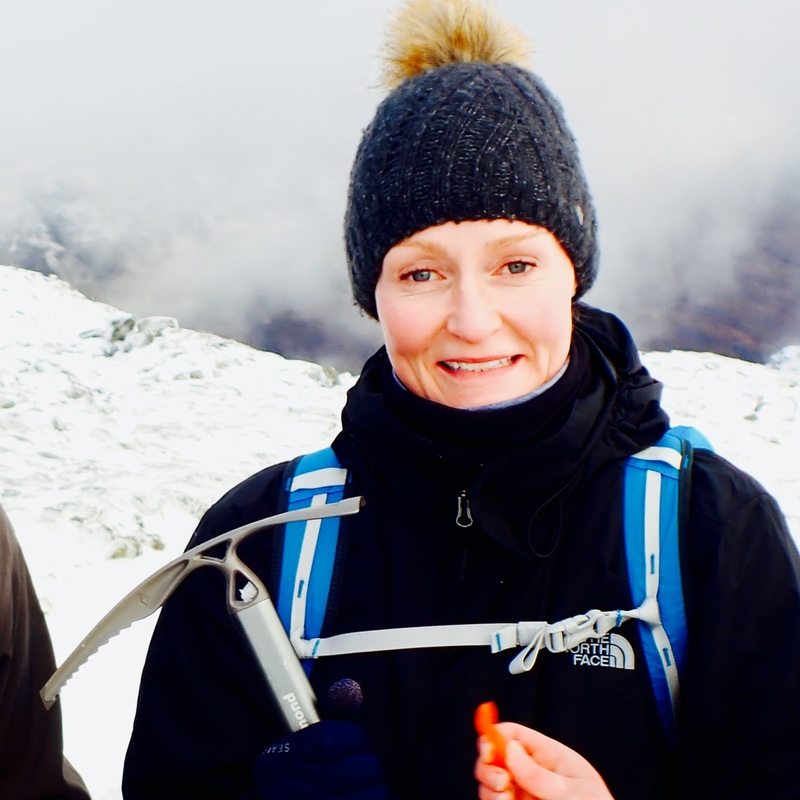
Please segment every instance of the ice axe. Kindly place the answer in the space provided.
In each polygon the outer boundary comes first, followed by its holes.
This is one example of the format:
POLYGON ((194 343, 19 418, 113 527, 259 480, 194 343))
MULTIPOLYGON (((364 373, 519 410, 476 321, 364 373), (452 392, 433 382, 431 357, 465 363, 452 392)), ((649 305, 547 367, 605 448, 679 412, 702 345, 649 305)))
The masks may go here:
POLYGON ((148 616, 160 608, 186 576, 201 567, 211 566, 223 570, 227 579, 227 604, 242 626, 252 649, 289 729, 295 731, 319 720, 314 692, 287 635, 263 582, 237 555, 237 546, 250 535, 268 528, 288 523, 355 514, 360 510, 364 498, 354 497, 335 502, 285 512, 255 521, 222 534, 186 551, 141 582, 107 613, 55 671, 40 692, 45 707, 50 709, 63 687, 77 670, 104 644, 131 624, 148 616), (237 576, 250 583, 245 597, 236 597, 237 576), (213 556, 208 552, 221 546, 225 547, 224 557, 213 556))

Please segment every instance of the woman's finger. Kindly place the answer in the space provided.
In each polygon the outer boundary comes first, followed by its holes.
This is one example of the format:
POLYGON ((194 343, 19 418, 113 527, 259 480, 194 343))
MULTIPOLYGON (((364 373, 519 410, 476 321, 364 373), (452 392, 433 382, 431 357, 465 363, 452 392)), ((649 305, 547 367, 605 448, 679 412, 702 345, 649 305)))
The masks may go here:
POLYGON ((512 784, 518 787, 515 800, 532 797, 538 800, 613 800, 602 778, 586 759, 563 744, 519 725, 518 738, 510 738, 506 747, 506 764, 512 784))
POLYGON ((516 740, 524 749, 539 765, 547 770, 561 775, 584 778, 597 774, 589 762, 578 753, 562 743, 533 729, 513 723, 499 723, 498 727, 505 737, 510 740, 516 740))

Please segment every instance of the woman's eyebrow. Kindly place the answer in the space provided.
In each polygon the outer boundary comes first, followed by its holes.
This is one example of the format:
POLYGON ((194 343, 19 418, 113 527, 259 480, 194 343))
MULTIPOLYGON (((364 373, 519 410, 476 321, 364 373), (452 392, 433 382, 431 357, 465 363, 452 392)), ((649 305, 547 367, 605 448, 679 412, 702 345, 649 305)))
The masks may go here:
POLYGON ((502 249, 510 246, 517 245, 521 243, 536 239, 540 235, 540 231, 532 231, 527 233, 514 235, 497 239, 487 243, 487 247, 491 249, 502 249))
MULTIPOLYGON (((515 245, 538 238, 542 233, 537 230, 533 231, 499 238, 486 243, 486 248, 491 249, 500 249, 515 245)), ((401 248, 411 248, 434 254, 441 254, 447 252, 445 248, 434 242, 410 239, 399 243, 394 247, 401 248)))
POLYGON ((417 249, 434 254, 440 254, 445 252, 446 249, 435 243, 423 241, 411 240, 407 240, 399 243, 394 247, 401 248, 410 248, 417 249))

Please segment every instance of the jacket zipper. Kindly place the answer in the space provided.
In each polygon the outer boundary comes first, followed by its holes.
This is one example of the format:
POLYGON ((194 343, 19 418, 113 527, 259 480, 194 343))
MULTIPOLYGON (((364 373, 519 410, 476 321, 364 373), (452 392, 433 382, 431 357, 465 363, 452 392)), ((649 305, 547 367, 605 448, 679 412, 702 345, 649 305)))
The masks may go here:
POLYGON ((457 526, 463 528, 467 528, 472 526, 473 522, 469 501, 467 497, 466 491, 465 489, 459 493, 457 501, 457 513, 455 521, 457 526))

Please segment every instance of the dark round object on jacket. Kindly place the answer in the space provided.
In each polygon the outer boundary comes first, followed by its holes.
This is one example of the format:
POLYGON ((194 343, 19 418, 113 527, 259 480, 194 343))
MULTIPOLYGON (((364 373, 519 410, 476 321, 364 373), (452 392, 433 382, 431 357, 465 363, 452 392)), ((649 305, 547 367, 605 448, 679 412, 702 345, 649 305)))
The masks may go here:
POLYGON ((342 715, 358 712, 363 703, 363 693, 360 684, 356 681, 350 678, 343 678, 333 683, 330 687, 327 694, 327 705, 331 712, 337 715, 342 715))
POLYGON ((445 222, 488 219, 519 220, 544 227, 556 236, 573 263, 578 284, 577 299, 591 287, 597 273, 597 246, 595 212, 574 139, 565 122, 560 104, 534 74, 511 64, 459 63, 432 70, 405 81, 384 99, 363 136, 352 168, 345 222, 346 249, 354 299, 370 316, 377 318, 374 293, 385 254, 393 246, 419 230, 445 222))

